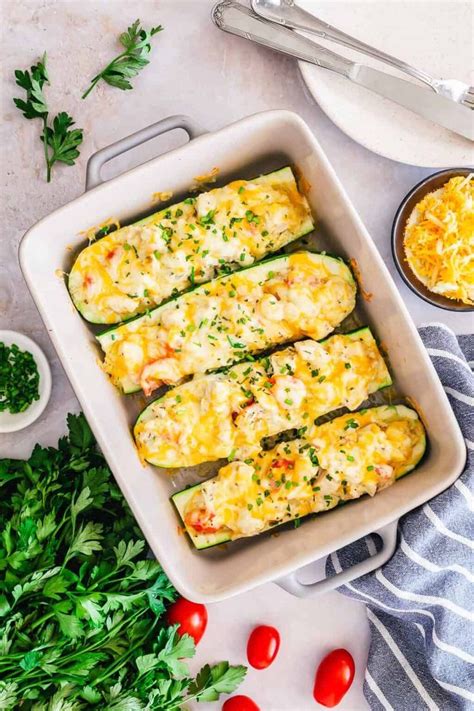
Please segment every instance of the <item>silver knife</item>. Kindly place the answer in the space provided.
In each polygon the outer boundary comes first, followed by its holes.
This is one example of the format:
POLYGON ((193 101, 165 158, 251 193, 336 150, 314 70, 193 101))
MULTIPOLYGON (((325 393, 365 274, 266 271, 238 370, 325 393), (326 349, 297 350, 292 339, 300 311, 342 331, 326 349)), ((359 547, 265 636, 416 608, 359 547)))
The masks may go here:
POLYGON ((215 6, 212 12, 212 18, 217 27, 225 31, 245 38, 285 54, 336 72, 346 77, 355 83, 391 100, 431 121, 474 141, 474 112, 468 108, 437 94, 428 89, 378 70, 353 62, 334 52, 284 27, 263 20, 249 9, 233 0, 224 0, 215 6))

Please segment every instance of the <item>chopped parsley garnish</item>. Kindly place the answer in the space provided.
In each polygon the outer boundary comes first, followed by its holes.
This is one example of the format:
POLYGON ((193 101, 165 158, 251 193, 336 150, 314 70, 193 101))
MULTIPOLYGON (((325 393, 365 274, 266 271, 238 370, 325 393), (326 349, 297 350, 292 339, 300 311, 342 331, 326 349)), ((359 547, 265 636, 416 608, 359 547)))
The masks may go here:
POLYGON ((359 427, 359 424, 352 418, 348 420, 344 428, 344 430, 353 429, 355 429, 359 427))
POLYGON ((230 336, 228 335, 227 334, 227 339, 232 348, 239 349, 245 349, 245 344, 235 341, 233 342, 230 336))
POLYGON ((245 216, 248 222, 258 224, 260 220, 260 218, 251 210, 247 210, 245 214, 245 216))
POLYGON ((311 447, 308 451, 308 455, 311 462, 314 466, 319 466, 319 460, 316 454, 316 451, 314 447, 311 447))
POLYGON ((211 210, 205 215, 200 217, 199 219, 199 223, 203 226, 214 224, 214 217, 216 210, 211 210))
POLYGON ((15 344, 8 346, 0 341, 0 411, 7 410, 13 414, 23 412, 35 401, 39 399, 39 386, 40 378, 36 362, 32 354, 28 351, 23 351, 15 344))

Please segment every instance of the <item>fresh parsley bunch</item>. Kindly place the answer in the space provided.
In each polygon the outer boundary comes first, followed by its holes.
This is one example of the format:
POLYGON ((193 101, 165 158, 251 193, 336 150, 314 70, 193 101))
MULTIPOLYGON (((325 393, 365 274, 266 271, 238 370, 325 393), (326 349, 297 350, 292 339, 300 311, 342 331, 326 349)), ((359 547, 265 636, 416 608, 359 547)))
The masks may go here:
POLYGON ((124 51, 115 58, 97 75, 91 80, 91 84, 81 98, 85 99, 101 79, 110 85, 123 90, 129 90, 133 88, 130 79, 136 76, 149 62, 148 56, 152 48, 150 39, 164 28, 160 25, 147 30, 141 27, 139 18, 119 37, 120 44, 124 47, 124 51))
POLYGON ((26 91, 26 99, 14 98, 14 103, 27 119, 41 119, 43 126, 41 138, 43 143, 46 168, 47 182, 51 181, 51 171, 54 164, 60 162, 73 166, 79 154, 77 148, 83 141, 83 129, 72 129, 74 122, 71 116, 65 112, 60 112, 53 120, 52 125, 48 124, 49 111, 43 89, 44 85, 49 82, 46 66, 46 53, 41 60, 28 71, 16 70, 15 74, 16 84, 26 91))
POLYGON ((96 708, 101 711, 179 710, 186 701, 213 701, 222 693, 231 693, 245 676, 246 668, 223 662, 204 668, 192 679, 184 659, 195 655, 194 640, 188 635, 178 636, 176 626, 167 626, 162 617, 166 606, 177 594, 157 562, 146 557, 144 540, 100 452, 84 417, 68 415, 69 435, 60 440, 57 448, 35 447, 29 461, 0 459, 0 709, 72 711, 96 708))

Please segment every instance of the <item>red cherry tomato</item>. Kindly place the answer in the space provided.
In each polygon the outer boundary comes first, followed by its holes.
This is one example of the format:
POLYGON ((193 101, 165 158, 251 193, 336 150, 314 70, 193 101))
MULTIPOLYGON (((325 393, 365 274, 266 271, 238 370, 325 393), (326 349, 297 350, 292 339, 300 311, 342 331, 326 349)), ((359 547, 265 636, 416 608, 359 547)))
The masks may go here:
POLYGON ((340 702, 352 684, 354 678, 355 666, 353 658, 347 650, 343 649, 336 649, 329 653, 321 662, 316 673, 313 695, 315 700, 324 706, 332 708, 340 702))
POLYGON ((193 637, 196 644, 200 641, 206 629, 208 617, 206 607, 202 604, 192 602, 184 598, 179 598, 169 609, 167 615, 167 620, 170 625, 179 624, 178 630, 178 634, 182 635, 186 633, 193 637))
POLYGON ((262 625, 255 628, 250 635, 247 646, 247 654, 248 660, 251 666, 257 669, 265 669, 273 662, 279 650, 280 642, 280 636, 278 630, 274 627, 262 625))
POLYGON ((260 711, 259 707, 255 703, 252 699, 247 696, 243 695, 237 695, 226 700, 222 707, 222 711, 260 711))

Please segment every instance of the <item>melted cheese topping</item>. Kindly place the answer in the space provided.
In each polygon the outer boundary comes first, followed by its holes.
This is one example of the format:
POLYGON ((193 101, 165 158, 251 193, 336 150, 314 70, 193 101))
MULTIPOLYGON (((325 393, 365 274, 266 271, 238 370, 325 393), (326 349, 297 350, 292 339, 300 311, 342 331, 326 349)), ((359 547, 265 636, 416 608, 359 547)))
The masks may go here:
POLYGON ((258 352, 275 345, 306 336, 321 340, 355 308, 356 287, 349 269, 341 260, 301 251, 213 281, 146 315, 105 334, 99 339, 106 354, 104 368, 115 384, 126 392, 142 388, 147 395, 164 383, 175 384, 187 376, 229 365, 244 358, 247 352, 258 352))
POLYGON ((466 177, 461 176, 452 178, 440 189, 429 194, 417 204, 407 224, 404 237, 404 246, 408 264, 418 279, 430 290, 451 299, 459 300, 466 304, 474 305, 474 173, 466 177))
POLYGON ((353 334, 333 336, 321 343, 310 340, 302 341, 257 363, 244 362, 225 372, 197 378, 174 389, 148 407, 135 426, 134 435, 141 458, 159 466, 172 467, 190 466, 224 457, 245 459, 258 447, 262 439, 292 428, 308 428, 317 417, 344 406, 353 411, 375 390, 391 382, 390 376, 373 337, 367 328, 353 334))
POLYGON ((69 279, 69 290, 76 306, 89 321, 104 323, 116 323, 143 312, 192 285, 210 280, 225 263, 240 268, 251 264, 312 229, 313 225, 309 206, 304 196, 300 194, 290 167, 251 181, 238 180, 161 211, 138 223, 122 228, 99 240, 82 251, 73 266, 69 279))
POLYGON ((222 468, 216 477, 203 483, 190 499, 184 510, 184 521, 189 531, 195 534, 227 530, 230 538, 254 535, 272 526, 313 513, 329 510, 341 502, 357 498, 365 494, 372 496, 378 491, 391 485, 397 478, 416 465, 424 450, 424 429, 415 411, 405 407, 390 408, 383 406, 351 415, 345 415, 313 429, 308 438, 280 444, 275 448, 242 462, 233 462, 222 468))

